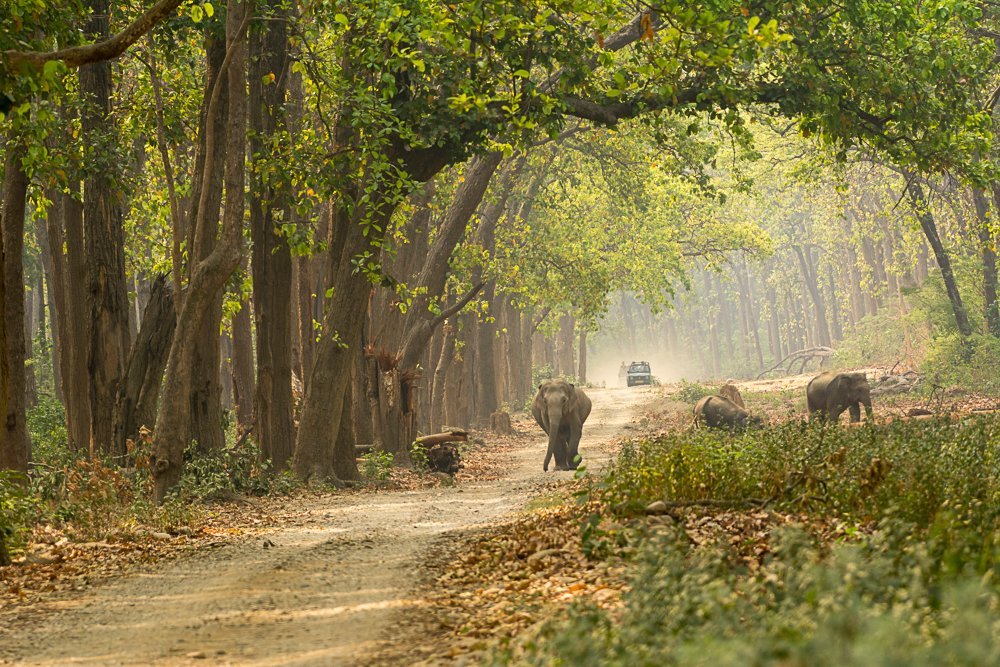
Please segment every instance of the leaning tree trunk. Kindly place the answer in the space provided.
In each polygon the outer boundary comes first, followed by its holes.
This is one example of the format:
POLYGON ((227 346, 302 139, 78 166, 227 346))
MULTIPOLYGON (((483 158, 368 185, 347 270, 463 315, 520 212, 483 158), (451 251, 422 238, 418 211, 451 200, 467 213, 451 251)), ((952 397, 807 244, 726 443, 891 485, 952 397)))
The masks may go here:
MULTIPOLYGON (((85 239, 90 330, 87 361, 91 414, 90 447, 92 453, 110 450, 113 442, 113 415, 117 393, 129 352, 128 301, 125 271, 123 217, 114 168, 108 166, 92 170, 87 177, 84 192, 85 239)), ((113 165, 117 146, 117 132, 111 114, 111 66, 108 61, 81 66, 79 73, 81 95, 85 101, 81 114, 81 128, 86 144, 93 149, 92 164, 113 165)), ((97 40, 107 39, 110 31, 110 0, 90 0, 91 15, 87 28, 88 35, 97 40)))
POLYGON ((972 329, 953 272, 949 255, 944 247, 937 230, 933 216, 929 210, 921 185, 911 178, 908 189, 909 195, 922 229, 935 255, 943 279, 959 333, 965 338, 971 337, 972 329))
POLYGON ((136 442, 143 427, 151 430, 155 425, 157 403, 164 370, 176 326, 176 315, 172 290, 164 275, 155 280, 152 288, 151 297, 144 312, 137 338, 132 348, 124 379, 120 386, 114 421, 115 445, 116 450, 127 451, 128 440, 136 442))
POLYGON ((6 417, 0 433, 0 470, 13 470, 27 472, 30 455, 30 445, 25 420, 24 383, 24 296, 22 263, 24 224, 28 180, 22 165, 24 147, 16 137, 7 142, 3 186, 3 204, 0 210, 0 226, 2 230, 2 246, 3 276, 0 291, 0 309, 3 325, 0 331, 0 349, 3 355, 0 364, 0 413, 6 417))
MULTIPOLYGON (((224 139, 226 143, 225 186, 227 202, 219 240, 209 255, 194 266, 168 359, 163 394, 158 410, 153 469, 156 501, 161 503, 180 477, 190 426, 189 406, 194 378, 192 368, 202 328, 220 291, 240 263, 244 212, 244 168, 246 136, 246 119, 245 30, 251 9, 242 0, 230 0, 227 13, 227 53, 220 71, 227 73, 229 100, 227 131, 223 137, 216 137, 213 129, 206 134, 206 158, 201 178, 209 179, 215 168, 213 142, 224 139)), ((214 86, 207 116, 211 128, 218 109, 219 86, 214 86)), ((202 205, 195 228, 215 222, 206 218, 202 205)))

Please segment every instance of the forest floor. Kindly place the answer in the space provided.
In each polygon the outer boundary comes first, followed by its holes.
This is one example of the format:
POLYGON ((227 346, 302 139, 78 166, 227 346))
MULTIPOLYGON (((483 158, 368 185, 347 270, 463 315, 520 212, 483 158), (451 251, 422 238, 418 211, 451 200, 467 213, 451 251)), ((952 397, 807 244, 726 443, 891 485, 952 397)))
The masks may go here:
MULTIPOLYGON (((475 593, 466 590, 442 597, 439 583, 456 555, 484 534, 517 520, 527 507, 543 522, 546 498, 564 498, 573 484, 573 473, 542 473, 545 441, 534 423, 522 418, 514 423, 521 436, 479 446, 468 453, 468 466, 478 474, 460 474, 455 484, 424 488, 298 496, 261 503, 257 529, 236 540, 195 543, 177 557, 137 564, 119 575, 73 590, 58 590, 0 611, 0 664, 51 665, 169 665, 202 664, 269 665, 411 664, 418 659, 434 662, 466 657, 482 647, 471 637, 443 647, 436 636, 454 639, 454 629, 434 620, 445 602, 466 603, 475 593)), ((654 405, 664 408, 659 390, 646 388, 589 389, 594 405, 580 448, 585 464, 596 471, 612 457, 616 438, 635 428, 654 405)), ((614 592, 599 573, 579 582, 562 582, 562 596, 581 590, 614 592)))

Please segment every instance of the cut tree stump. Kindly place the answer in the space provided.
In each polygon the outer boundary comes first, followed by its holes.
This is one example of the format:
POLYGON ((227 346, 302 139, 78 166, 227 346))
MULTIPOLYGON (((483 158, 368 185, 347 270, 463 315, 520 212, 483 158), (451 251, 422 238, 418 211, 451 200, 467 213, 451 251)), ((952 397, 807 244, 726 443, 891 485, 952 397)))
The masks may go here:
POLYGON ((463 466, 459 449, 454 443, 468 441, 468 432, 460 430, 452 431, 418 437, 415 442, 424 447, 428 461, 428 467, 433 470, 453 475, 459 471, 463 466))
POLYGON ((496 411, 491 414, 489 420, 489 430, 499 435, 509 436, 514 434, 509 413, 502 411, 496 411))

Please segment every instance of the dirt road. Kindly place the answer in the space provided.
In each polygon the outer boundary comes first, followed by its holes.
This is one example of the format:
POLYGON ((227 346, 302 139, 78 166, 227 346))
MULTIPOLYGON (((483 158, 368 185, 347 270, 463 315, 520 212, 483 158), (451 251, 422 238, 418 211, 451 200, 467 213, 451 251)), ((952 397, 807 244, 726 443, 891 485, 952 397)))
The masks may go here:
MULTIPOLYGON (((59 604, 38 622, 0 629, 0 664, 49 665, 330 665, 365 664, 364 656, 391 632, 395 615, 419 603, 411 597, 423 557, 434 542, 452 531, 474 529, 517 510, 555 478, 569 478, 570 473, 542 473, 541 466, 546 446, 539 428, 536 440, 510 452, 506 476, 501 480, 419 490, 363 494, 302 501, 299 521, 255 540, 195 555, 114 580, 59 604)), ((580 453, 593 470, 610 456, 608 445, 652 398, 647 388, 590 390, 595 406, 585 428, 580 453)))

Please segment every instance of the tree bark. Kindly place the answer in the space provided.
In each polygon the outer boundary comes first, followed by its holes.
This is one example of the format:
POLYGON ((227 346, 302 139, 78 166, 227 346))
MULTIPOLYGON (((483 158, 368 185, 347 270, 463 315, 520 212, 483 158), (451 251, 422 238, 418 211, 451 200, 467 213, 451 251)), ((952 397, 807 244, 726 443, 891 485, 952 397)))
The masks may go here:
POLYGON ((0 211, 0 225, 2 232, 3 285, 0 289, 0 305, 3 315, 3 329, 0 333, 0 349, 4 353, 0 365, 0 413, 4 415, 3 427, 0 431, 0 469, 27 472, 30 455, 30 443, 25 422, 24 369, 24 297, 22 260, 24 225, 28 180, 23 167, 24 147, 16 136, 7 142, 3 186, 3 205, 0 211))
MULTIPOLYGON (((128 323, 128 302, 125 271, 123 217, 120 198, 111 167, 93 170, 86 179, 84 195, 85 238, 89 319, 91 323, 87 361, 91 415, 90 448, 92 455, 98 451, 109 451, 114 440, 113 415, 118 388, 122 378, 130 346, 128 323)), ((117 130, 112 116, 111 101, 112 85, 110 63, 102 62, 82 66, 79 73, 81 96, 86 100, 80 117, 84 141, 98 153, 90 156, 94 164, 111 165, 117 152, 117 130)), ((100 41, 110 35, 110 0, 90 0, 91 14, 86 31, 90 38, 100 41)))
POLYGON ((284 108, 290 75, 287 36, 288 13, 282 2, 267 2, 265 28, 252 34, 251 41, 252 58, 249 77, 250 97, 254 102, 250 113, 251 151, 258 161, 251 180, 250 213, 254 307, 257 348, 257 392, 255 400, 256 432, 264 455, 272 460, 277 469, 285 469, 292 456, 295 439, 291 390, 292 380, 292 261, 289 247, 281 231, 281 224, 290 220, 289 192, 273 176, 267 155, 274 137, 288 126, 284 108))
POLYGON ((254 424, 254 400, 255 394, 254 363, 249 300, 245 300, 238 311, 232 317, 232 363, 234 402, 236 407, 237 431, 243 433, 254 424))
POLYGON ((581 329, 579 336, 579 370, 577 374, 577 379, 580 384, 586 385, 587 381, 587 339, 588 333, 586 329, 581 329))
POLYGON ((154 281, 149 302, 144 312, 141 327, 131 351, 124 380, 120 385, 114 420, 115 451, 128 451, 128 440, 137 441, 142 427, 152 430, 155 425, 157 404, 165 366, 177 323, 172 291, 164 275, 154 281))
POLYGON ((87 362, 90 323, 88 317, 85 249, 83 227, 83 209, 79 201, 67 194, 61 196, 65 226, 66 266, 67 335, 65 340, 74 342, 65 346, 64 351, 67 355, 68 372, 65 376, 66 381, 68 435, 71 447, 78 450, 89 449, 91 425, 91 406, 88 387, 89 376, 87 362))

